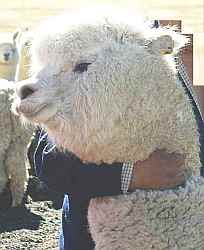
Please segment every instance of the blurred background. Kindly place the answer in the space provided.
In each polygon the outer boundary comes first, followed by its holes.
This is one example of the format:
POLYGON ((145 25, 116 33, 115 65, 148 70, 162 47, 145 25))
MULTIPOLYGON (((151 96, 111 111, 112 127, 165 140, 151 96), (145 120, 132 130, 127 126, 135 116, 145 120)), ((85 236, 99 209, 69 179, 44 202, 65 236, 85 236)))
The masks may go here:
POLYGON ((203 13, 204 11, 203 4, 203 0, 152 0, 83 0, 0 0, 0 32, 11 31, 19 27, 26 26, 31 26, 36 25, 40 21, 50 16, 58 14, 64 11, 84 7, 92 6, 98 4, 109 4, 116 5, 123 8, 129 8, 133 9, 136 8, 143 12, 148 16, 153 18, 171 20, 182 20, 183 26, 183 30, 185 33, 202 32, 204 31, 203 21, 204 17, 203 13))

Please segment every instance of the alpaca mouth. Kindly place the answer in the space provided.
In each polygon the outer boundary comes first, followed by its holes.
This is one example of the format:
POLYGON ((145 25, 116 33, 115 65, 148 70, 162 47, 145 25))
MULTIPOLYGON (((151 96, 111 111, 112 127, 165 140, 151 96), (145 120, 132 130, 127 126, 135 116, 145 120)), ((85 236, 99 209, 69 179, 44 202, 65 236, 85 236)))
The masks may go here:
POLYGON ((49 114, 49 117, 53 111, 51 113, 51 111, 53 108, 51 104, 45 103, 40 105, 36 107, 32 106, 34 105, 29 105, 29 103, 22 102, 20 103, 14 103, 12 109, 15 114, 19 116, 22 116, 28 119, 28 120, 32 119, 32 120, 40 116, 45 116, 46 118, 49 114))
POLYGON ((26 121, 26 120, 34 123, 45 123, 49 120, 52 120, 52 117, 54 117, 58 111, 58 107, 57 103, 49 102, 51 101, 46 101, 39 103, 38 104, 35 100, 27 98, 22 100, 20 98, 16 98, 13 103, 11 109, 13 113, 26 121))
POLYGON ((24 110, 20 109, 19 112, 18 112, 18 108, 17 107, 17 112, 23 115, 24 116, 27 118, 32 118, 36 116, 42 112, 45 111, 46 108, 47 110, 49 105, 48 104, 44 104, 37 108, 32 110, 24 110))

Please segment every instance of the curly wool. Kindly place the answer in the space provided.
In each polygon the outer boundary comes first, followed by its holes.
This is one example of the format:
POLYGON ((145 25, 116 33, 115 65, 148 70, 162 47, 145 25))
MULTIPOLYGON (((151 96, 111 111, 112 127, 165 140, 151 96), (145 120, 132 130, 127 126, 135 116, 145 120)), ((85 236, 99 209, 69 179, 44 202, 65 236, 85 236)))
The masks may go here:
MULTIPOLYGON (((198 129, 191 104, 173 69, 164 57, 160 53, 160 32, 149 32, 144 26, 130 25, 124 19, 114 24, 114 18, 97 21, 92 14, 91 19, 80 23, 77 19, 81 14, 75 14, 73 20, 65 16, 57 22, 43 26, 34 36, 31 52, 32 58, 31 67, 36 79, 34 85, 37 91, 27 99, 19 100, 23 111, 27 106, 31 110, 38 110, 44 103, 49 104, 44 110, 32 118, 31 122, 40 124, 47 129, 50 136, 60 146, 73 152, 83 160, 99 163, 102 161, 110 163, 115 161, 120 162, 144 160, 157 148, 165 148, 170 152, 177 152, 185 155, 185 172, 188 180, 185 187, 176 190, 162 191, 146 191, 138 190, 134 194, 109 198, 96 199, 91 202, 88 213, 91 233, 96 244, 96 250, 112 250, 116 249, 141 250, 154 249, 158 250, 203 249, 204 239, 204 227, 203 220, 204 216, 203 201, 203 179, 199 177, 201 165, 199 155, 200 146, 198 129), (91 63, 86 72, 76 73, 74 69, 81 62, 91 63)), ((162 35, 167 35, 175 39, 167 30, 162 30, 162 35)), ((22 84, 32 84, 32 78, 22 84)))
POLYGON ((28 178, 28 173, 26 164, 25 160, 26 152, 26 147, 28 143, 29 139, 31 135, 31 131, 24 129, 18 118, 13 115, 10 110, 13 99, 13 84, 15 83, 0 79, 0 139, 1 137, 0 144, 0 193, 3 191, 9 179, 12 196, 12 207, 17 206, 21 204, 24 194, 28 178))
POLYGON ((98 198, 91 201, 88 212, 88 217, 90 225, 90 230, 95 241, 97 250, 153 250, 203 250, 204 242, 204 179, 197 177, 189 180, 184 187, 180 187, 174 190, 156 191, 151 191, 137 190, 132 194, 102 199, 98 198))

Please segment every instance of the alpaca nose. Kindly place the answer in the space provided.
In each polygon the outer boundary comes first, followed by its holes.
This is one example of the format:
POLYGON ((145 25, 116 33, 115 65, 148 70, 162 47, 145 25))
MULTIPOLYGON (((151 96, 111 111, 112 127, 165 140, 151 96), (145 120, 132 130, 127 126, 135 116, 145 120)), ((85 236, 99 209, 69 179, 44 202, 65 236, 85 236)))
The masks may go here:
POLYGON ((20 85, 16 87, 16 91, 21 100, 23 100, 29 97, 34 93, 37 91, 36 87, 34 87, 34 84, 20 84, 20 85))
POLYGON ((22 100, 25 99, 31 95, 35 92, 35 90, 29 86, 22 86, 22 88, 20 90, 20 97, 22 100))

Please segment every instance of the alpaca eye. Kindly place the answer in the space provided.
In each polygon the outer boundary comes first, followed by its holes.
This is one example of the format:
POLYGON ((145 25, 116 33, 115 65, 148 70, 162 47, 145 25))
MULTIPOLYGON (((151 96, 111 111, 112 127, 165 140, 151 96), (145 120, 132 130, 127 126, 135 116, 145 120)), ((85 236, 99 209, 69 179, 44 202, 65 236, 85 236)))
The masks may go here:
POLYGON ((80 73, 82 73, 88 70, 88 66, 92 63, 83 62, 85 63, 82 63, 76 64, 74 69, 73 72, 80 73))

